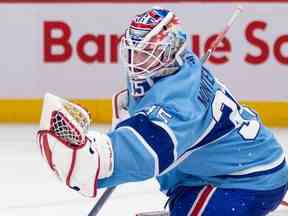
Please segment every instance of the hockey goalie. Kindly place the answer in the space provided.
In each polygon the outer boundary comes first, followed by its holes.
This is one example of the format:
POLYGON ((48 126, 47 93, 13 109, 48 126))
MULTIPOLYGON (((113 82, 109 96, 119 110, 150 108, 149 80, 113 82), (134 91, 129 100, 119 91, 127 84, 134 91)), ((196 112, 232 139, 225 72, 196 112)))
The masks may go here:
POLYGON ((288 188, 288 170, 283 150, 269 129, 264 126, 258 114, 239 103, 232 94, 197 57, 186 45, 188 35, 180 27, 179 20, 173 11, 162 8, 152 8, 136 16, 131 22, 125 32, 121 42, 121 56, 127 71, 127 89, 115 95, 113 99, 113 124, 109 133, 101 133, 91 129, 89 115, 83 108, 64 99, 50 94, 45 95, 39 131, 37 138, 43 157, 54 174, 69 187, 86 196, 95 197, 98 188, 112 187, 123 183, 141 181, 155 177, 159 182, 161 191, 167 195, 170 216, 265 216, 279 205, 288 188))

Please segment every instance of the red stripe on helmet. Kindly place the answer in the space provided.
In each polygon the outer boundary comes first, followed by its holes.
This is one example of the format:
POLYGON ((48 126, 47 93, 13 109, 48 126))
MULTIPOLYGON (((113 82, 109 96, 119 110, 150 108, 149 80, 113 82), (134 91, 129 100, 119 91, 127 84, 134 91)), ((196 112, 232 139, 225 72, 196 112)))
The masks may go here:
POLYGON ((148 24, 140 23, 133 20, 131 24, 131 26, 135 27, 133 28, 138 28, 150 30, 154 28, 153 27, 156 25, 148 24))

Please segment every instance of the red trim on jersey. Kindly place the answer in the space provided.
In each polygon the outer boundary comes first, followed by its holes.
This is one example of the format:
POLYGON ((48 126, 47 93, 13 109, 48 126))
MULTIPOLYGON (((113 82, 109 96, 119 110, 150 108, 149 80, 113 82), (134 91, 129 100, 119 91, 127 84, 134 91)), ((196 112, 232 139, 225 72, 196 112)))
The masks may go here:
POLYGON ((215 190, 215 188, 210 185, 204 187, 200 192, 191 209, 189 213, 190 213, 189 216, 200 216, 203 211, 207 205, 209 200, 211 197, 211 196, 215 190))

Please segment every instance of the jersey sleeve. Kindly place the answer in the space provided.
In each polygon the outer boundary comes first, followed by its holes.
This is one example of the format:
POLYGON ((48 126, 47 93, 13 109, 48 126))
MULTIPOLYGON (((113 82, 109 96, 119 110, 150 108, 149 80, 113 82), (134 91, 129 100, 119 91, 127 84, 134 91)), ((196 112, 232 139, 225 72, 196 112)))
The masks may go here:
POLYGON ((99 180, 99 184, 98 187, 108 187, 128 182, 133 182, 145 180, 155 176, 161 175, 177 158, 177 141, 173 132, 165 122, 166 121, 150 118, 144 111, 133 116, 117 125, 115 130, 109 133, 108 134, 113 144, 114 158, 114 170, 112 176, 108 178, 99 180))

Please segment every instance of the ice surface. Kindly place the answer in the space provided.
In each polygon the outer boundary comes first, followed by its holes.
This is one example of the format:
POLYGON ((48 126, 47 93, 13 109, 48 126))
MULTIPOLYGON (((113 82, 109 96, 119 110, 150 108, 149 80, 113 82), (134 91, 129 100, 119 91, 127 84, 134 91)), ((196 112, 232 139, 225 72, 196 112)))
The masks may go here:
MULTIPOLYGON (((38 147, 35 142, 36 129, 36 125, 0 125, 0 184, 1 188, 0 203, 0 216, 52 216, 86 216, 95 203, 97 199, 84 198, 80 196, 75 192, 67 189, 50 174, 47 170, 46 164, 42 160, 38 147)), ((140 183, 131 183, 119 186, 104 206, 99 215, 104 216, 112 216, 116 215, 127 216, 132 216, 139 212, 155 210, 160 210, 167 199, 159 192, 157 183, 153 180, 140 183)), ((286 148, 286 156, 288 149, 288 129, 273 129, 280 141, 286 148)), ((288 215, 288 207, 280 206, 272 216, 281 216, 288 215)), ((106 130, 107 126, 103 125, 99 125, 102 131, 106 130)), ((104 191, 99 190, 99 195, 104 191)))

